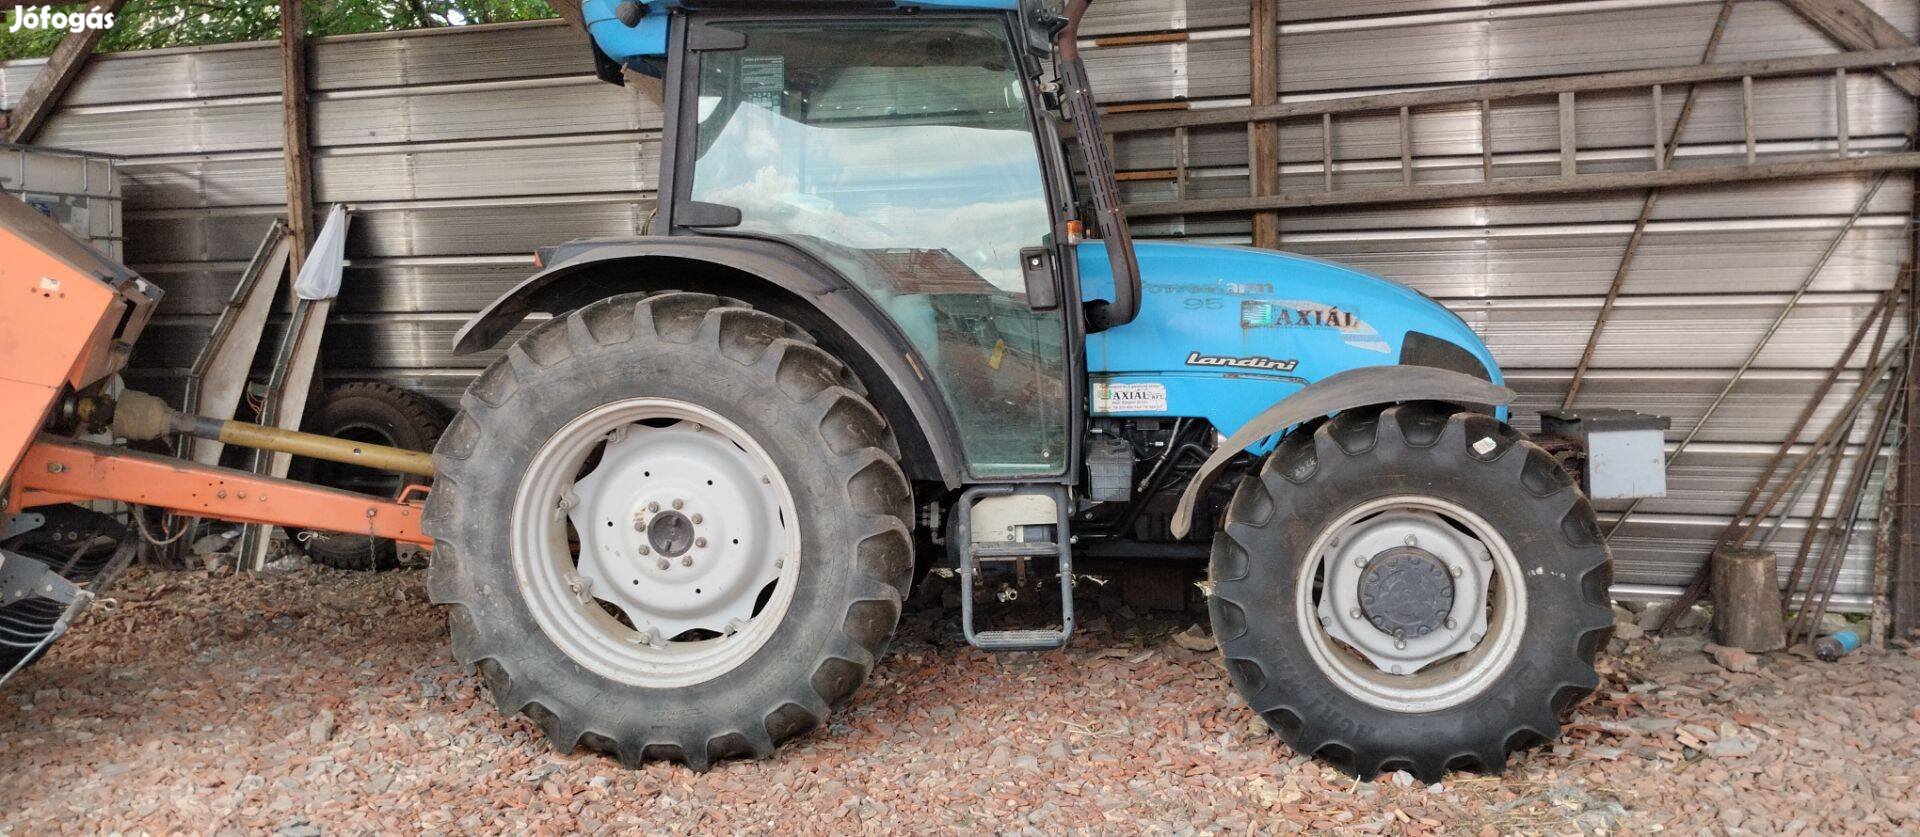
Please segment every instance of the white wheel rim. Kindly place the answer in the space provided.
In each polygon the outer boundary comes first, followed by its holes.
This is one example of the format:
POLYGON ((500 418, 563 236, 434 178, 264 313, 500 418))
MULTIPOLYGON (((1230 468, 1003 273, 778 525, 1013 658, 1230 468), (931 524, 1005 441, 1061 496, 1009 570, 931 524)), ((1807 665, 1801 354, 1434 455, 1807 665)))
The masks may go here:
POLYGON ((1314 664, 1342 691, 1372 705, 1399 712, 1428 712, 1459 705, 1483 693, 1514 661, 1525 630, 1526 588, 1519 564, 1506 540, 1483 518, 1452 502, 1426 496, 1404 495, 1377 499, 1348 510, 1322 530, 1314 542, 1296 586, 1296 618, 1314 664), (1370 621, 1355 587, 1360 571, 1392 545, 1420 543, 1432 560, 1450 569, 1452 600, 1444 622, 1421 636, 1388 635, 1370 621))
POLYGON ((523 475, 512 511, 510 546, 519 591, 544 634, 573 660, 603 676, 632 685, 669 689, 708 681, 738 667, 768 642, 793 599, 801 554, 796 511, 785 479, 763 448, 740 427, 706 407, 668 398, 634 398, 603 405, 567 423, 541 447, 523 475))

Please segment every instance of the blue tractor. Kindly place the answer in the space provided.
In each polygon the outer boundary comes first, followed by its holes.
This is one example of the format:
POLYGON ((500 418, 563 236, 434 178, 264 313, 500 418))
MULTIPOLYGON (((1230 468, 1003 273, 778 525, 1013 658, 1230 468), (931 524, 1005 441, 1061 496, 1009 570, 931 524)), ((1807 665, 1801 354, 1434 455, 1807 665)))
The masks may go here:
POLYGON ((517 337, 467 391, 434 456, 439 475, 424 525, 437 542, 430 593, 449 609, 456 654, 481 670, 502 710, 530 715, 562 751, 585 745, 630 763, 669 758, 699 769, 728 756, 766 756, 849 700, 885 650, 911 586, 930 569, 958 576, 966 638, 986 650, 1029 651, 1063 646, 1073 629, 1073 561, 1187 557, 1211 562, 1205 589, 1223 660, 1241 694, 1287 743, 1364 778, 1402 768, 1431 781, 1454 769, 1501 770, 1512 752, 1555 737, 1563 712, 1598 685, 1593 662, 1611 632, 1609 556, 1588 501, 1561 462, 1505 423, 1511 393, 1487 348, 1456 315, 1411 289, 1329 263, 1266 250, 1131 241, 1076 39, 1087 0, 1057 6, 1012 0, 587 0, 583 10, 602 77, 657 86, 664 116, 657 212, 643 237, 569 242, 540 252, 541 269, 464 326, 456 349, 473 353, 517 337), (974 601, 1005 575, 1057 580, 1061 614, 1049 627, 995 630, 976 625, 974 601))

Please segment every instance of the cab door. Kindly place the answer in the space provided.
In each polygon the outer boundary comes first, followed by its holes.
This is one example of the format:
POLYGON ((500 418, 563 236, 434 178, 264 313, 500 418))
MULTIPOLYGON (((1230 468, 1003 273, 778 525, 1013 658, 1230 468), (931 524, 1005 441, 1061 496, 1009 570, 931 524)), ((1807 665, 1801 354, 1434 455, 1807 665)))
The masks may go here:
POLYGON ((889 314, 911 345, 909 357, 934 380, 957 420, 969 474, 976 480, 1044 478, 1068 473, 1072 405, 1068 322, 1054 276, 1030 299, 1030 272, 1053 270, 1054 220, 1024 77, 1005 16, 994 14, 890 14, 864 17, 706 19, 697 25, 733 34, 691 43, 683 66, 695 96, 679 142, 676 192, 700 213, 675 209, 674 224, 710 232, 779 238, 833 267, 889 314))

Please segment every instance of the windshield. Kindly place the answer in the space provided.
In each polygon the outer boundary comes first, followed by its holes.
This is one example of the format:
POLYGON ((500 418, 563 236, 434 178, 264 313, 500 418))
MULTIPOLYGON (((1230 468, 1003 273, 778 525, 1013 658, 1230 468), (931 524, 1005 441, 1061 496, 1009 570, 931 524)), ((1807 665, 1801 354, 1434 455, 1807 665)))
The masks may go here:
POLYGON ((1020 250, 1050 243, 1051 217, 1026 92, 1001 18, 882 21, 805 21, 726 24, 748 36, 745 49, 701 53, 697 157, 691 199, 736 208, 742 221, 733 229, 783 238, 834 266, 888 310, 926 361, 955 410, 973 473, 986 477, 1060 473, 1066 453, 1064 322, 1060 313, 1028 310, 1020 250))

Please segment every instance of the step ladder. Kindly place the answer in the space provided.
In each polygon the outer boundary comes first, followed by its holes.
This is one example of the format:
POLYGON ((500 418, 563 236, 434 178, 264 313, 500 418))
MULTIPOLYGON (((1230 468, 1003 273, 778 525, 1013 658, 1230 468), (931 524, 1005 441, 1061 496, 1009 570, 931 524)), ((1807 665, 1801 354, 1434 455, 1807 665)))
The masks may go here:
POLYGON ((1048 650, 1065 646, 1074 626, 1071 551, 1068 541, 1068 499, 1063 486, 987 485, 967 489, 954 506, 949 525, 948 549, 960 581, 961 615, 964 634, 969 643, 984 650, 1000 652, 1048 650), (1056 628, 977 631, 975 624, 974 592, 982 563, 1015 562, 1035 558, 1057 559, 1062 621, 1056 628), (1053 541, 1002 540, 976 542, 973 523, 975 504, 984 499, 1010 497, 1018 495, 1039 495, 1051 500, 1055 511, 1053 541))

